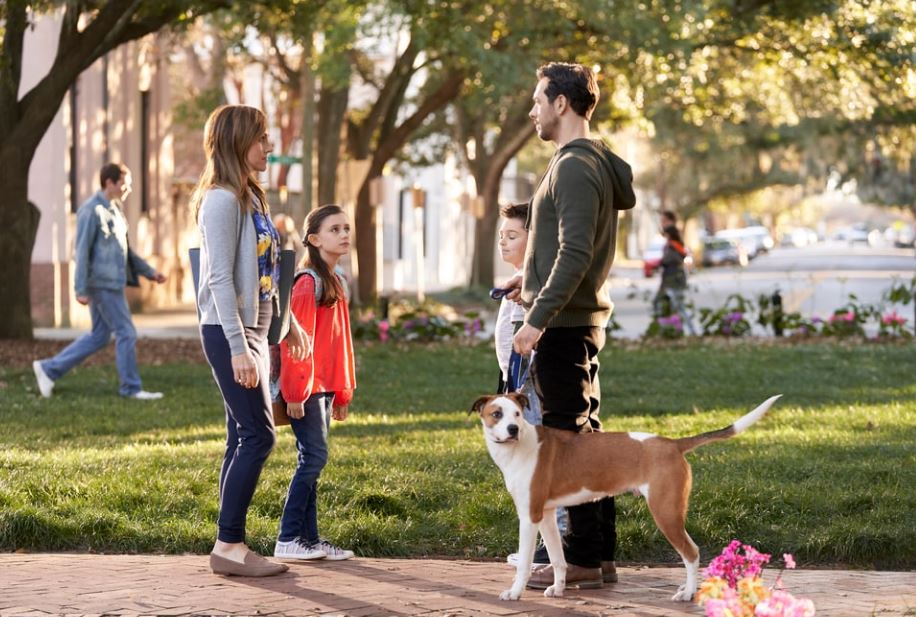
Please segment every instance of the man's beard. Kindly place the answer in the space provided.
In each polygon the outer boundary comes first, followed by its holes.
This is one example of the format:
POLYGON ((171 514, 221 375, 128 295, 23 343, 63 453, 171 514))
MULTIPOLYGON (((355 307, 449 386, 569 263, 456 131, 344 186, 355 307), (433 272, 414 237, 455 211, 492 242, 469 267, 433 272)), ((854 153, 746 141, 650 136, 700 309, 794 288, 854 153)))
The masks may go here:
POLYGON ((538 136, 541 140, 546 142, 553 141, 555 137, 556 129, 558 122, 557 118, 545 123, 541 123, 537 129, 538 136))

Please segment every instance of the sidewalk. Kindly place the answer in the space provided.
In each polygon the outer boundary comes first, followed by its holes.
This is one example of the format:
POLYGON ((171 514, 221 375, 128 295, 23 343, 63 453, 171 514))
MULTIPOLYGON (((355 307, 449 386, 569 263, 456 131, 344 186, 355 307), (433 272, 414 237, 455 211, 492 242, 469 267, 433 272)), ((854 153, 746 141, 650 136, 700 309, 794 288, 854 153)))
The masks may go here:
MULTIPOLYGON (((361 558, 340 562, 308 562, 292 565, 287 574, 265 579, 222 578, 209 573, 207 556, 47 554, 6 554, 0 554, 0 613, 1 617, 56 615, 208 615, 242 615, 427 616, 540 615, 556 617, 575 616, 616 616, 623 617, 703 615, 696 605, 670 602, 670 597, 684 578, 684 568, 619 567, 620 583, 589 591, 569 590, 564 598, 548 599, 529 589, 518 602, 501 602, 496 595, 510 584, 514 570, 503 563, 436 560, 373 559, 361 558)), ((814 600, 818 617, 916 615, 916 572, 797 570, 784 573, 783 584, 788 591, 814 600)), ((769 571, 768 584, 776 573, 769 571)))
MULTIPOLYGON (((133 314, 132 318, 139 338, 152 338, 156 339, 171 338, 180 338, 195 339, 199 338, 199 329, 195 305, 185 305, 179 307, 164 309, 152 309, 147 312, 133 314)), ((73 340, 89 331, 89 326, 79 328, 58 328, 48 327, 34 328, 34 335, 35 339, 56 340, 73 340)))

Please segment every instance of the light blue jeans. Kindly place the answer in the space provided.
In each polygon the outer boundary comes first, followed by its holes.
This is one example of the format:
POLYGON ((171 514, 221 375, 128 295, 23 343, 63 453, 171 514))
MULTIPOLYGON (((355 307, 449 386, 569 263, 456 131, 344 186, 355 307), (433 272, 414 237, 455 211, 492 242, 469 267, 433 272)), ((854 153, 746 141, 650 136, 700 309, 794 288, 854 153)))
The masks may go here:
POLYGON ((42 368, 51 380, 57 380, 88 357, 102 349, 108 344, 113 333, 115 338, 116 364, 120 382, 119 393, 123 396, 130 396, 141 390, 141 381, 138 370, 135 350, 137 338, 137 333, 132 321, 124 290, 115 290, 91 288, 88 291, 92 328, 90 332, 80 337, 52 358, 40 361, 42 368))
POLYGON ((304 543, 311 545, 320 541, 317 516, 318 479, 328 460, 328 435, 334 398, 334 393, 318 393, 309 397, 304 406, 304 416, 300 419, 290 418, 290 424, 296 438, 296 446, 298 451, 297 466, 289 486, 287 497, 280 523, 278 541, 287 542, 299 537, 304 543))

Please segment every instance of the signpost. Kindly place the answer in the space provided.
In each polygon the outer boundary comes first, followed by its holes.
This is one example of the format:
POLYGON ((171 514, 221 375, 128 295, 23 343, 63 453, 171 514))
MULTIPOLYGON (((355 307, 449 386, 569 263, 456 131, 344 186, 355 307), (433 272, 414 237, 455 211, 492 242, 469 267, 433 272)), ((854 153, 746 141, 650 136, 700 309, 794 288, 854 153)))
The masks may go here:
POLYGON ((289 165, 296 164, 301 164, 302 160, 302 157, 287 155, 281 155, 269 154, 267 158, 268 163, 273 163, 289 165))

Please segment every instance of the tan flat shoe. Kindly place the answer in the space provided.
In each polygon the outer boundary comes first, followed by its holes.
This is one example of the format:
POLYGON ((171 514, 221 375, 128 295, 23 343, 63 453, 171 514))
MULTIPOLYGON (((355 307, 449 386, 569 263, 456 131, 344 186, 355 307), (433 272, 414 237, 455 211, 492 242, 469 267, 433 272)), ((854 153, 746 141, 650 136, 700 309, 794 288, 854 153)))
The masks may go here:
POLYGON ((253 552, 247 552, 243 564, 212 553, 210 555, 210 567, 213 574, 229 576, 264 577, 280 574, 288 570, 288 565, 272 562, 253 552))

